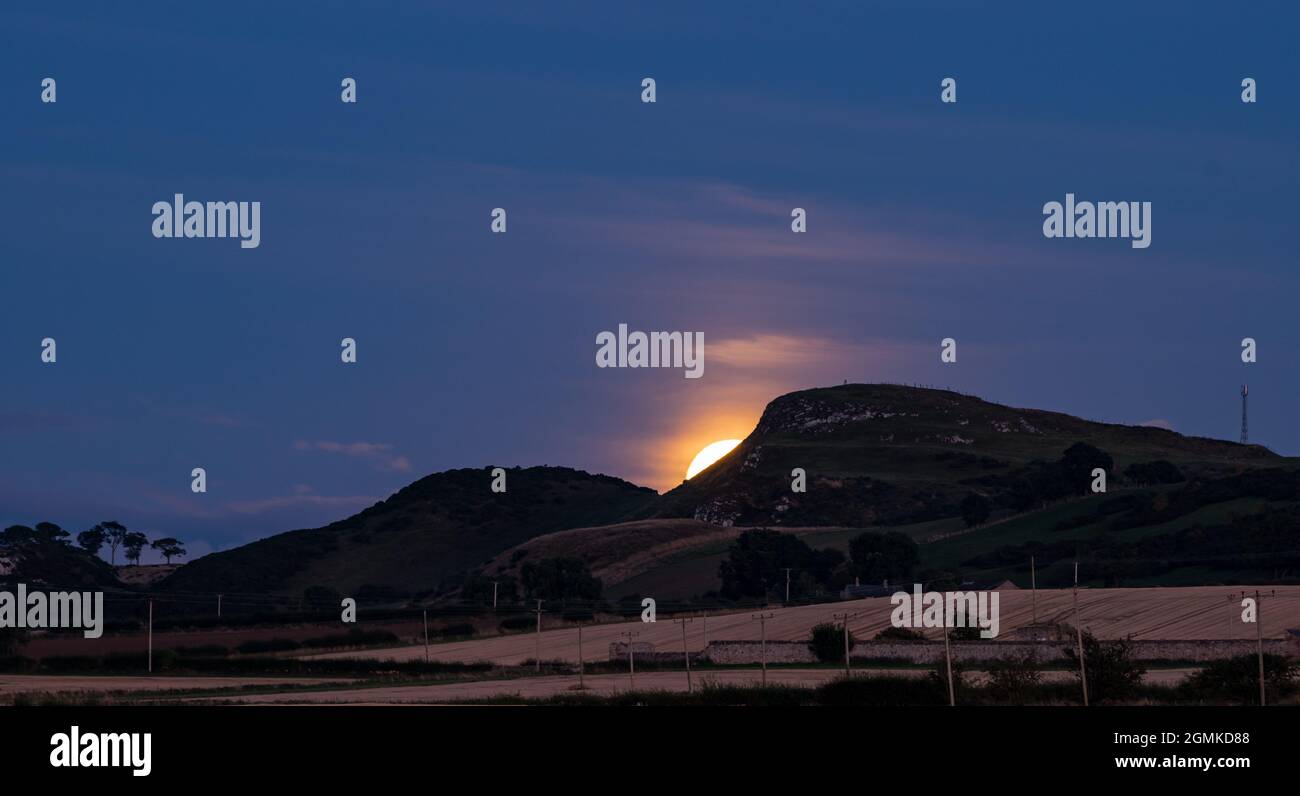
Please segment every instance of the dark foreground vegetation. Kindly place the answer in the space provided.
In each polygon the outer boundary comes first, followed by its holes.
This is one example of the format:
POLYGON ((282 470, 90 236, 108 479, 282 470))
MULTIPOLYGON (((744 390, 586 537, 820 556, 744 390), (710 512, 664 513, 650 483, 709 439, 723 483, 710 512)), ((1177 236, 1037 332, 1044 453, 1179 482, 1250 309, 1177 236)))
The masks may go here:
MULTIPOLYGON (((610 695, 598 695, 577 691, 540 699, 526 699, 510 696, 469 701, 465 704, 504 704, 558 706, 764 706, 899 707, 945 706, 949 705, 946 681, 942 679, 888 676, 839 678, 818 687, 779 685, 759 686, 713 685, 706 682, 691 693, 664 691, 631 691, 610 695)), ((1038 683, 1025 685, 1012 695, 993 683, 982 685, 965 684, 959 692, 956 705, 1079 705, 1080 689, 1074 682, 1038 683)), ((1203 683, 1186 682, 1177 686, 1141 685, 1126 699, 1102 704, 1125 705, 1226 705, 1248 703, 1236 689, 1218 689, 1203 683)), ((1294 687, 1286 693, 1294 697, 1294 687)), ((1285 704, 1295 704, 1294 698, 1285 704)))

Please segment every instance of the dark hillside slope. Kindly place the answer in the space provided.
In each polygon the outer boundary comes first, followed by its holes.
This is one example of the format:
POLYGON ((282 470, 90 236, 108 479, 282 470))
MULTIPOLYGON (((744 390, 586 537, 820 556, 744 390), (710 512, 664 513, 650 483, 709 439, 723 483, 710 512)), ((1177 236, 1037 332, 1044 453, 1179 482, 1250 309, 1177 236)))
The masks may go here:
POLYGON ((1127 465, 1162 460, 1172 462, 1189 477, 1219 476, 1286 461, 1262 447, 1187 436, 1159 428, 1098 423, 1055 412, 1011 408, 955 392, 890 385, 861 384, 801 391, 778 397, 767 406, 755 430, 733 452, 700 475, 666 494, 657 509, 661 517, 689 517, 716 523, 741 525, 860 526, 909 523, 959 515, 959 502, 973 491, 985 495, 997 507, 1011 508, 1021 482, 1055 466, 1069 446, 1082 441, 1103 450, 1115 459, 1110 482, 1118 484, 1127 465), (807 493, 791 492, 791 469, 802 468, 807 472, 807 493))
POLYGON ((354 516, 318 529, 292 531, 198 559, 179 568, 159 585, 165 590, 300 593, 309 586, 324 586, 354 597, 364 586, 371 595, 426 593, 493 558, 497 553, 533 537, 561 529, 617 522, 644 510, 658 495, 652 490, 611 477, 560 467, 508 468, 506 493, 491 492, 489 469, 459 469, 427 476, 354 516))

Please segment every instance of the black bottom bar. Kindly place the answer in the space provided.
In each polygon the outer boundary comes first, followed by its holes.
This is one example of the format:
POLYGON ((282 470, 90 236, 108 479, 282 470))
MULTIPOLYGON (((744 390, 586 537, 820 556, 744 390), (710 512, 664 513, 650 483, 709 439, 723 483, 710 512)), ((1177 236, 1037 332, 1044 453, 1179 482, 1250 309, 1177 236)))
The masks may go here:
POLYGON ((1188 777, 1234 780, 1294 776, 1300 713, 1289 708, 910 708, 880 709, 473 707, 50 707, 5 709, 0 729, 6 780, 32 774, 44 781, 132 781, 131 767, 53 767, 51 738, 76 730, 84 751, 87 734, 149 733, 151 773, 133 781, 201 785, 280 782, 337 786, 352 779, 381 787, 399 787, 402 771, 416 777, 410 784, 484 778, 485 784, 538 785, 564 776, 600 777, 587 783, 607 782, 608 771, 636 772, 638 782, 682 775, 684 766, 709 769, 712 777, 760 783, 773 774, 806 773, 810 783, 826 770, 851 781, 888 771, 921 784, 986 777, 1028 783, 1024 776, 1066 778, 1073 783, 1106 780, 1184 781, 1188 777))

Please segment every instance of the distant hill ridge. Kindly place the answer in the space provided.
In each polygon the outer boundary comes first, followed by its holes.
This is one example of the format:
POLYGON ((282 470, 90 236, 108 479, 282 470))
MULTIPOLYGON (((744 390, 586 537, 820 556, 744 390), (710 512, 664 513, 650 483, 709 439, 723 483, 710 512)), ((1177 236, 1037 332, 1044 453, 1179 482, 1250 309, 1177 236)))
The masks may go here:
POLYGON ((951 391, 880 384, 857 384, 792 392, 768 404, 755 429, 734 451, 710 469, 666 494, 657 509, 661 516, 688 517, 724 525, 828 525, 859 526, 916 522, 958 514, 957 503, 973 490, 998 495, 1010 490, 1011 476, 1034 461, 1055 462, 1072 443, 1087 442, 1113 455, 1117 470, 1136 462, 1167 460, 1200 475, 1227 474, 1239 468, 1279 462, 1280 458, 1263 447, 1187 436, 1161 428, 1099 423, 1060 413, 1008 407, 951 391), (806 470, 809 490, 804 494, 791 493, 791 474, 794 467, 806 470))
POLYGON ((389 589, 407 593, 429 591, 483 563, 499 552, 538 535, 562 529, 616 522, 645 511, 658 496, 654 491, 616 478, 563 467, 507 468, 507 491, 492 493, 490 468, 453 470, 426 476, 354 516, 321 528, 286 532, 227 551, 210 554, 187 564, 160 583, 163 588, 184 591, 300 592, 310 586, 324 586, 353 594, 367 585, 378 591, 389 589))
MULTIPOLYGON (((1185 436, 1160 428, 1098 423, 1055 412, 1008 407, 950 391, 881 384, 856 384, 792 392, 769 402, 753 431, 734 451, 700 475, 663 495, 616 478, 560 467, 510 468, 506 494, 491 493, 489 468, 453 470, 424 477, 356 515, 321 528, 287 532, 189 562, 161 582, 160 588, 187 591, 297 592, 322 585, 351 594, 369 586, 372 592, 425 593, 448 588, 504 552, 537 537, 569 529, 588 529, 639 520, 691 520, 715 526, 860 527, 914 523, 959 516, 959 502, 972 492, 984 495, 997 507, 1015 503, 1026 483, 1047 470, 1076 442, 1086 442, 1113 456, 1116 476, 1128 465, 1165 459, 1192 478, 1213 478, 1287 462, 1261 446, 1185 436), (807 475, 807 493, 791 491, 791 470, 802 467, 807 475)), ((695 535, 692 526, 657 526, 657 543, 667 544, 675 534, 695 535)))

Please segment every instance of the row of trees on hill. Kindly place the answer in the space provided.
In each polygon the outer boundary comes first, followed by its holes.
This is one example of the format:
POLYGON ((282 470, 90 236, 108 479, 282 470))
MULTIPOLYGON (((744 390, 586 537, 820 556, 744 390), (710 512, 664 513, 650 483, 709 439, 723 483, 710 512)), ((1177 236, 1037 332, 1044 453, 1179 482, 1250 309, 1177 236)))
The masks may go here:
POLYGON ((838 549, 814 549, 797 536, 769 529, 755 529, 743 532, 729 548, 727 558, 719 564, 720 596, 726 599, 764 598, 784 595, 789 569, 790 599, 798 599, 819 592, 835 591, 855 579, 868 583, 899 582, 911 577, 921 561, 917 543, 901 532, 864 532, 850 540, 848 557, 838 549))
MULTIPOLYGON (((1022 511, 1038 507, 1063 498, 1089 493, 1094 468, 1099 468, 1109 473, 1114 473, 1114 461, 1110 454, 1088 443, 1078 442, 1067 448, 1057 462, 1036 461, 1029 464, 1011 481, 1010 508, 1022 511)), ((1133 463, 1123 471, 1121 480, 1132 485, 1165 485, 1183 482, 1187 479, 1177 466, 1166 460, 1133 463)))
MULTIPOLYGON (((1068 447, 1057 462, 1034 461, 1027 465, 1011 479, 1008 494, 1000 500, 1002 506, 1018 511, 1028 511, 1065 498, 1089 493, 1095 468, 1111 473, 1114 466, 1113 458, 1103 450, 1082 441, 1068 447)), ((1136 486, 1166 485, 1184 482, 1186 478, 1176 465, 1166 460, 1132 463, 1122 473, 1122 482, 1136 486)), ((962 500, 958 508, 967 527, 976 527, 987 521, 995 507, 995 502, 983 493, 973 492, 962 500)))
POLYGON ((173 557, 181 557, 187 554, 182 542, 173 537, 162 537, 150 541, 144 533, 130 530, 117 521, 104 521, 77 535, 77 544, 92 555, 99 555, 103 547, 107 546, 110 551, 110 563, 115 565, 117 551, 121 547, 126 561, 138 565, 143 548, 147 545, 160 553, 169 565, 173 557))
MULTIPOLYGON (((146 534, 130 530, 117 521, 106 521, 76 535, 76 546, 93 556, 98 556, 103 548, 107 546, 110 552, 110 563, 115 565, 117 552, 121 549, 124 555, 124 560, 138 565, 143 549, 147 546, 157 550, 169 564, 173 557, 184 557, 187 553, 181 541, 172 537, 163 537, 150 541, 146 534)), ((17 546, 32 542, 54 542, 70 544, 70 533, 54 523, 41 522, 32 527, 18 525, 10 526, 0 533, 0 546, 17 546)))
POLYGON ((600 578, 593 576, 587 561, 572 557, 556 557, 525 563, 520 567, 518 579, 510 575, 487 576, 479 572, 469 573, 461 587, 461 599, 491 604, 494 597, 503 604, 540 599, 549 602, 593 602, 602 599, 603 584, 600 578))

